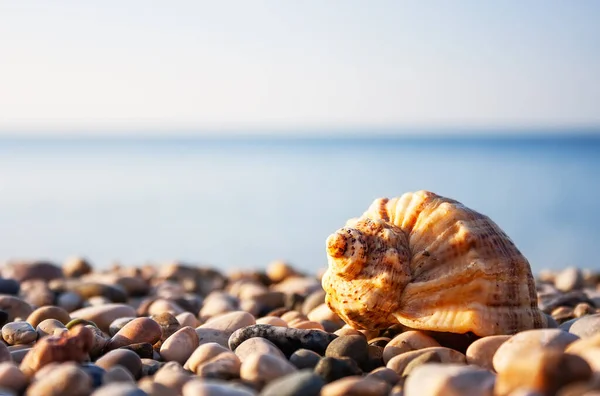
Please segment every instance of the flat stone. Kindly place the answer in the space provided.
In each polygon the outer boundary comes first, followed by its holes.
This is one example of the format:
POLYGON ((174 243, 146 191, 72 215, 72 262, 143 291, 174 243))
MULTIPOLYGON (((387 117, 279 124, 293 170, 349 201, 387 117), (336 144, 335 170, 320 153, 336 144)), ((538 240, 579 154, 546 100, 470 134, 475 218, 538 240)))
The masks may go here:
POLYGON ((297 371, 296 367, 291 364, 284 358, 277 356, 257 353, 249 355, 242 363, 240 370, 240 377, 244 380, 249 382, 260 388, 275 379, 297 371))
POLYGON ((364 337, 356 335, 351 335, 347 336, 343 336, 333 340, 328 346, 324 356, 341 358, 342 357, 347 357, 353 359, 359 366, 363 366, 369 358, 369 351, 367 342, 364 337))
POLYGON ((291 363, 299 369, 313 369, 320 362, 321 356, 315 352, 310 350, 304 349, 299 349, 292 354, 289 359, 290 363, 291 363))
POLYGON ((70 316, 73 318, 77 318, 92 321, 104 332, 108 333, 110 324, 115 320, 122 317, 135 317, 136 313, 134 308, 128 305, 114 303, 116 304, 109 304, 84 308, 71 312, 70 316))
POLYGON ((119 365, 127 369, 132 375, 136 379, 141 377, 142 369, 142 365, 141 358, 135 353, 129 350, 123 349, 117 349, 112 351, 111 351, 104 355, 95 362, 96 365, 108 371, 108 370, 114 366, 119 365))
POLYGON ((348 396, 387 396, 391 388, 389 384, 382 380, 374 378, 366 378, 358 376, 352 376, 339 379, 324 386, 321 391, 321 396, 337 396, 341 395, 348 396))
POLYGON ((235 353, 242 362, 249 356, 253 354, 267 354, 279 357, 283 359, 287 359, 286 358, 282 351, 270 341, 264 338, 258 337, 248 339, 243 342, 235 349, 235 353))
POLYGON ((590 337, 596 334, 600 334, 600 313, 598 314, 590 315, 579 318, 573 322, 569 329, 569 333, 573 334, 581 338, 585 338, 590 337))
POLYGON ((310 370, 302 370, 297 372, 281 377, 272 381, 264 388, 260 394, 262 396, 320 396, 321 390, 325 384, 325 381, 319 375, 315 374, 310 370))
POLYGON ((476 341, 467 349, 466 354, 467 363, 479 366, 486 369, 493 371, 493 359, 494 355, 500 346, 509 339, 512 337, 509 335, 498 335, 494 336, 490 336, 484 337, 476 341))
POLYGON ((357 375, 361 375, 362 371, 358 366, 355 361, 349 358, 340 358, 326 357, 321 359, 315 368, 313 373, 320 375, 325 382, 329 383, 345 377, 357 375))
POLYGON ((405 396, 448 396, 454 395, 487 396, 491 396, 493 391, 495 379, 495 375, 487 370, 471 366, 451 364, 428 363, 415 368, 407 378, 404 387, 404 392, 405 396))
POLYGON ((399 375, 403 376, 406 368, 413 360, 424 354, 432 354, 436 357, 430 355, 429 360, 437 359, 441 363, 466 364, 466 357, 461 353, 452 349, 443 347, 430 347, 404 353, 396 356, 389 360, 386 367, 392 369, 399 375))
POLYGON ((434 339, 419 331, 407 331, 398 335, 389 341, 384 348, 383 355, 383 361, 386 365, 393 357, 403 353, 430 347, 438 347, 441 345, 434 339))

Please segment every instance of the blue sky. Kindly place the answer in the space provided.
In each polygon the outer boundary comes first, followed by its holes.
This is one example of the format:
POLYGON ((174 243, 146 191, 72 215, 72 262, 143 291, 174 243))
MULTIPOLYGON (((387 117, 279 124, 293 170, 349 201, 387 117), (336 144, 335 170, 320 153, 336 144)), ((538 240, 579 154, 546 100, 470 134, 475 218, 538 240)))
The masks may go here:
POLYGON ((201 134, 210 131, 284 131, 308 129, 435 128, 573 127, 600 124, 600 1, 376 1, 110 1, 0 1, 0 133, 167 133, 175 130, 201 134))

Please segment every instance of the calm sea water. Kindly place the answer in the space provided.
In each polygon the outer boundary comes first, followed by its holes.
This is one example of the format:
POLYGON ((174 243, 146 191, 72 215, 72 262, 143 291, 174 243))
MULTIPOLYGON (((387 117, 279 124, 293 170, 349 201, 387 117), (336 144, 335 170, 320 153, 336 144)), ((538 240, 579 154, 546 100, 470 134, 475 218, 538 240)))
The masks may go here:
POLYGON ((97 266, 108 266, 115 260, 127 265, 178 259, 222 268, 261 267, 280 257, 311 272, 326 265, 324 242, 328 235, 344 224, 345 220, 361 214, 375 198, 426 189, 451 197, 491 217, 507 232, 537 270, 572 265, 600 269, 600 138, 553 138, 549 139, 407 139, 210 141, 206 140, 0 140, 0 259, 21 258, 47 258, 60 261, 74 254, 86 255, 97 266))

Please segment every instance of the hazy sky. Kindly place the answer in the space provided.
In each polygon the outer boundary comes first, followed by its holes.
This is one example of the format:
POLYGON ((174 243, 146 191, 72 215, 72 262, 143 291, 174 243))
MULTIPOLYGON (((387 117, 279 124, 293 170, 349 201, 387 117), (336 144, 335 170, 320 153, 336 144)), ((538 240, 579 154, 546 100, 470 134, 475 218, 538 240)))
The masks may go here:
POLYGON ((413 126, 517 126, 600 125, 600 1, 346 1, 130 1, 54 1, 0 0, 0 132, 105 131, 198 131, 232 129, 271 130, 413 126))

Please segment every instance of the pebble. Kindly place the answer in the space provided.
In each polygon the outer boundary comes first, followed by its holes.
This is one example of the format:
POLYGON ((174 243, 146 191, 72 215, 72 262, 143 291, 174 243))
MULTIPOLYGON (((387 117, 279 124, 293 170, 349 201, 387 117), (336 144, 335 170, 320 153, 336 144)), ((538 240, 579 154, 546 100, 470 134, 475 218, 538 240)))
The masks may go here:
POLYGON ((242 363, 240 369, 240 377, 244 380, 249 382, 260 388, 269 382, 275 379, 294 372, 297 370, 287 359, 277 356, 266 354, 255 353, 248 356, 242 363))
POLYGON ((123 317, 136 317, 136 312, 134 308, 128 305, 115 303, 84 308, 71 312, 70 316, 73 318, 78 318, 94 322, 102 331, 108 333, 110 324, 116 319, 123 317))
POLYGON ((164 365, 155 373, 154 378, 155 381, 171 389, 175 394, 180 394, 185 384, 192 379, 189 371, 184 370, 180 364, 176 362, 169 362, 164 365))
POLYGON ((62 308, 55 306, 45 306, 39 308, 35 310, 27 317, 26 321, 31 324, 34 328, 38 326, 41 322, 47 319, 53 319, 57 320, 66 325, 71 319, 71 318, 68 312, 62 308))
POLYGON ((27 386, 28 380, 26 376, 21 372, 21 370, 11 362, 5 362, 0 363, 0 388, 10 389, 14 391, 19 393, 27 386))
POLYGON ((209 380, 194 379, 185 384, 182 395, 185 396, 253 396, 257 394, 251 390, 246 388, 236 387, 224 382, 209 380))
POLYGON ((119 365, 115 365, 106 371, 103 376, 103 383, 106 384, 116 382, 120 382, 135 383, 135 380, 129 370, 119 365))
POLYGON ((493 358, 493 366, 496 372, 500 373, 512 364, 512 361, 525 351, 540 348, 553 348, 563 350, 570 344, 580 338, 575 335, 559 329, 536 329, 521 332, 513 336, 502 344, 497 350, 493 358))
POLYGON ((584 280, 582 272, 579 268, 572 267, 568 267, 561 271, 556 277, 554 281, 555 287, 559 290, 563 292, 567 292, 583 288, 584 284, 584 280))
POLYGON ((112 337, 117 333, 127 324, 137 318, 135 317, 123 317, 121 318, 115 319, 109 326, 109 332, 110 337, 112 337))
POLYGON ((94 391, 90 396, 149 396, 143 390, 139 389, 136 385, 122 382, 112 383, 103 386, 94 391))
POLYGON ((92 384, 92 388, 96 389, 102 385, 104 376, 106 370, 93 363, 81 363, 80 368, 91 378, 92 384))
POLYGON ((262 324, 276 326, 284 327, 288 327, 287 322, 286 322, 280 318, 275 316, 264 316, 264 317, 256 319, 256 324, 262 324))
POLYGON ((589 349, 596 348, 600 348, 600 334, 595 334, 595 335, 577 340, 567 346, 565 350, 566 353, 579 354, 589 349))
POLYGON ((512 337, 509 335, 497 335, 495 336, 490 336, 481 338, 470 345, 466 352, 467 363, 480 366, 493 372, 493 359, 494 355, 500 346, 509 339, 512 337))
POLYGON ((354 360, 347 358, 342 358, 324 357, 319 361, 314 370, 315 374, 319 375, 328 383, 345 377, 362 374, 362 372, 354 360))
POLYGON ((38 335, 34 327, 30 324, 26 322, 11 322, 6 324, 2 328, 2 337, 7 344, 12 345, 18 345, 29 344, 33 342, 37 339, 38 335))
POLYGON ((56 302, 57 306, 58 306, 64 309, 68 312, 74 311, 80 308, 83 304, 83 299, 78 294, 71 292, 65 292, 60 294, 57 298, 56 302))
POLYGON ((600 334, 600 313, 597 314, 585 316, 575 320, 571 325, 569 329, 569 333, 573 334, 581 338, 586 338, 592 336, 596 334, 600 334))
MULTIPOLYGON (((312 369, 320 362, 321 356, 315 352, 310 350, 304 349, 299 349, 292 354, 289 359, 290 363, 291 363, 299 369, 312 369)), ((248 340, 244 342, 251 341, 248 340)))
POLYGON ((286 356, 290 356, 294 352, 299 349, 309 349, 323 355, 330 342, 334 340, 338 336, 317 330, 310 330, 286 328, 276 326, 264 325, 252 325, 240 329, 234 332, 229 339, 229 346, 231 350, 235 350, 243 341, 255 337, 259 337, 266 338, 278 347, 286 356))
POLYGON ((228 341, 230 337, 229 333, 224 331, 204 328, 197 328, 195 330, 199 340, 199 345, 215 342, 225 347, 228 347, 228 341))
POLYGON ((66 362, 53 368, 49 373, 34 381, 27 389, 25 396, 37 396, 41 395, 48 396, 85 396, 89 395, 92 389, 92 382, 90 377, 74 363, 70 362, 66 362))
POLYGON ((0 309, 8 314, 7 321, 11 322, 18 318, 24 320, 34 311, 30 304, 18 297, 9 295, 0 295, 0 309))
POLYGON ((443 396, 450 395, 491 396, 494 388, 495 380, 494 374, 484 369, 473 366, 450 364, 429 363, 417 367, 407 378, 404 385, 404 396, 443 396))
POLYGON ((230 350, 216 343, 208 343, 199 346, 192 354, 185 363, 184 368, 193 372, 198 375, 203 377, 227 379, 239 377, 241 364, 240 359, 230 350))
POLYGON ((20 283, 14 279, 10 279, 0 278, 0 294, 12 295, 16 295, 15 296, 19 294, 20 287, 20 283))
POLYGON ((391 388, 391 386, 386 382, 373 377, 365 378, 358 376, 352 376, 339 379, 324 386, 321 391, 321 396, 337 396, 341 395, 348 396, 387 396, 391 388))
MULTIPOLYGON (((461 353, 452 349, 444 347, 430 347, 403 353, 394 357, 387 362, 386 367, 391 369, 401 376, 404 376, 404 371, 411 362, 422 355, 427 354, 427 360, 431 361, 437 359, 438 362, 445 363, 453 363, 466 364, 466 357, 461 353)), ((421 363, 426 363, 426 361, 420 360, 421 363)))
POLYGON ((304 315, 308 315, 311 311, 319 306, 325 302, 325 298, 326 294, 324 290, 321 289, 314 292, 307 296, 302 305, 301 311, 304 315))
POLYGON ((38 279, 48 282, 53 279, 62 278, 63 276, 62 269, 54 264, 43 261, 35 261, 33 262, 19 262, 9 263, 2 268, 2 277, 7 278, 11 278, 21 283, 27 280, 38 279))
POLYGON ((137 384, 139 388, 145 392, 150 396, 173 396, 173 391, 169 388, 159 383, 155 382, 152 378, 148 377, 143 377, 137 384))
POLYGON ((120 348, 130 350, 135 353, 141 358, 146 358, 150 359, 154 357, 155 352, 152 344, 148 343, 134 343, 136 344, 131 344, 120 348))
POLYGON ((50 335, 59 335, 63 333, 68 331, 65 325, 60 321, 56 319, 45 319, 37 325, 36 330, 37 334, 39 339, 40 338, 50 335))
POLYGON ((5 343, 1 342, 0 343, 0 363, 3 362, 11 361, 11 355, 9 350, 5 343))
POLYGON ((588 380, 592 375, 592 371, 587 362, 581 357, 565 353, 561 349, 535 349, 531 351, 523 351, 514 357, 508 366, 498 373, 494 394, 498 396, 511 395, 512 392, 521 388, 539 392, 544 395, 554 395, 562 387, 571 383, 588 380))
POLYGON ((20 365, 21 371, 28 376, 32 376, 37 371, 48 363, 70 361, 81 362, 88 358, 88 353, 92 346, 93 340, 93 332, 84 326, 76 326, 67 333, 59 337, 45 337, 38 341, 34 346, 24 357, 20 365))
POLYGON ((186 327, 187 326, 197 328, 200 324, 200 323, 196 317, 190 312, 184 312, 176 316, 177 321, 179 322, 182 327, 186 327))
POLYGON ((389 341, 384 348, 383 355, 383 360, 386 365, 393 357, 403 353, 430 347, 439 347, 440 345, 435 339, 419 331, 407 331, 398 335, 389 341))
POLYGON ((85 259, 81 257, 71 257, 64 261, 62 267, 63 275, 68 278, 77 278, 89 273, 92 272, 92 267, 89 262, 85 259))
POLYGON ((235 355, 243 362, 246 358, 252 354, 267 354, 279 357, 283 359, 286 358, 282 351, 270 341, 264 338, 259 337, 255 337, 246 340, 239 345, 235 350, 235 355))
POLYGON ((325 382, 322 377, 314 373, 310 370, 301 370, 294 373, 276 379, 269 383, 260 393, 261 396, 320 396, 321 389, 325 386, 325 382))
POLYGON ((296 274, 296 272, 293 267, 284 261, 280 260, 277 260, 272 262, 267 266, 266 270, 266 274, 273 283, 277 283, 282 281, 289 277, 290 277, 296 274))
POLYGON ((382 380, 386 382, 391 386, 395 385, 402 379, 394 370, 384 367, 380 367, 370 372, 366 377, 373 377, 382 380))
POLYGON ((162 335, 162 330, 159 324, 150 318, 141 317, 143 318, 137 318, 127 323, 113 336, 105 347, 107 351, 119 348, 127 345, 141 343, 147 343, 154 344, 159 341, 162 335))
POLYGON ((199 340, 194 328, 188 327, 183 327, 165 340, 160 349, 160 356, 167 361, 175 361, 183 365, 185 362, 199 345, 199 340))
POLYGON ((169 337, 181 328, 181 326, 177 320, 175 316, 168 312, 164 312, 159 314, 150 316, 150 318, 158 323, 162 330, 161 340, 155 344, 155 348, 158 347, 158 350, 163 342, 169 337))
POLYGON ((107 353, 98 359, 95 364, 107 371, 117 365, 121 366, 127 369, 132 375, 136 379, 140 378, 142 371, 142 365, 141 358, 135 353, 129 350, 123 349, 117 349, 107 353))
POLYGON ((353 359, 359 366, 363 366, 369 358, 369 350, 367 342, 364 337, 356 335, 350 335, 348 336, 341 336, 331 342, 326 349, 325 356, 338 358, 347 357, 353 359))
POLYGON ((255 317, 244 311, 235 311, 213 317, 200 326, 201 329, 209 329, 223 331, 221 332, 232 334, 237 330, 255 324, 255 317))

